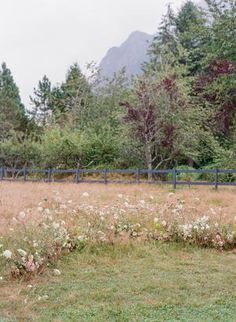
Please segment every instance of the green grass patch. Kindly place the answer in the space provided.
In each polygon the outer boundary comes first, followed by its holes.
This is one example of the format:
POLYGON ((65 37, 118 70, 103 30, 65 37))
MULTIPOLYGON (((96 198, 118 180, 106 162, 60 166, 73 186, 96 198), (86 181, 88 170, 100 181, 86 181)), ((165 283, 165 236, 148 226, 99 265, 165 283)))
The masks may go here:
POLYGON ((236 315, 236 256, 232 253, 221 253, 214 250, 202 249, 175 244, 150 243, 145 245, 123 246, 106 246, 87 248, 81 252, 77 251, 61 259, 58 266, 62 274, 56 277, 49 275, 37 279, 37 284, 30 288, 19 282, 3 282, 4 289, 12 283, 14 290, 19 290, 13 306, 9 297, 0 296, 1 321, 19 321, 23 320, 32 321, 163 321, 236 321, 236 315))

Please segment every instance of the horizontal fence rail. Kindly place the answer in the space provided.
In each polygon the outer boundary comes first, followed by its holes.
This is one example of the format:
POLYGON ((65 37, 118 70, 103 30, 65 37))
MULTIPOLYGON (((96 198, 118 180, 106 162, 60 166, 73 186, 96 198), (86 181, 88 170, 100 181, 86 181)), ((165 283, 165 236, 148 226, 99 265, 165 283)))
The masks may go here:
POLYGON ((143 183, 154 184, 168 184, 173 185, 174 190, 179 185, 193 185, 212 186, 217 189, 220 186, 236 186, 236 170, 228 170, 217 169, 213 170, 201 169, 196 170, 190 169, 149 170, 143 169, 127 169, 121 170, 105 169, 101 170, 89 169, 72 169, 68 170, 52 169, 10 168, 3 166, 0 169, 0 180, 5 181, 14 181, 49 182, 73 182, 78 184, 81 183, 102 183, 106 184, 111 183, 134 183, 139 184, 143 183), (195 179, 190 175, 196 175, 195 179))

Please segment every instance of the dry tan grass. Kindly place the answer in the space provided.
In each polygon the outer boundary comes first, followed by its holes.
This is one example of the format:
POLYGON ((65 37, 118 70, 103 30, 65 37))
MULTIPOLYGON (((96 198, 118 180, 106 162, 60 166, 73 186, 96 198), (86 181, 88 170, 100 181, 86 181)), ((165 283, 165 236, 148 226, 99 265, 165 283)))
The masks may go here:
POLYGON ((128 200, 130 204, 140 207, 140 213, 152 212, 154 217, 156 212, 167 206, 178 203, 178 200, 183 200, 184 204, 187 209, 188 216, 193 217, 205 215, 211 208, 217 210, 217 214, 212 213, 211 216, 217 216, 216 220, 220 221, 229 222, 235 221, 236 211, 236 188, 220 188, 217 192, 209 187, 204 187, 177 189, 175 194, 171 195, 170 201, 170 187, 163 187, 151 185, 122 185, 82 184, 64 184, 28 183, 0 182, 0 231, 1 233, 12 224, 12 219, 25 209, 35 207, 43 200, 47 199, 49 204, 54 200, 55 194, 59 194, 62 203, 70 200, 76 205, 91 205, 102 210, 113 206, 120 207, 124 207, 124 203, 128 200), (145 208, 140 203, 143 199, 145 203, 145 208), (86 191, 89 195, 87 198, 83 195, 86 191))

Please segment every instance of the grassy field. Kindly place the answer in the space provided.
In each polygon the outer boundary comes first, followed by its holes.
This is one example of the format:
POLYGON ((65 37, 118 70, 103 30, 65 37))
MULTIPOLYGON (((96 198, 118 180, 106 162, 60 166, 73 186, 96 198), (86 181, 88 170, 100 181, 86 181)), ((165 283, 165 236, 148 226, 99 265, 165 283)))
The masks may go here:
MULTIPOLYGON (((155 213, 166 206, 167 202, 175 203, 179 200, 183 200, 189 209, 188 216, 198 216, 208 213, 211 208, 218 210, 216 214, 210 213, 211 219, 215 216, 217 220, 227 222, 235 221, 236 211, 236 188, 222 187, 217 191, 211 188, 207 187, 178 188, 172 196, 170 201, 169 195, 172 191, 171 187, 163 187, 152 185, 123 185, 83 184, 79 185, 73 184, 57 184, 0 182, 0 233, 4 233, 4 230, 8 230, 13 223, 12 219, 25 209, 35 207, 43 200, 48 200, 48 203, 53 202, 58 193, 61 204, 65 203, 69 200, 82 208, 87 209, 92 206, 99 210, 103 210, 110 207, 127 208, 126 202, 128 202, 137 207, 138 211, 143 213, 155 213), (88 197, 84 197, 84 193, 89 193, 88 197), (145 204, 141 203, 145 200, 145 204)), ((32 220, 31 216, 26 220, 32 220)))
POLYGON ((76 252, 62 259, 59 264, 62 275, 58 277, 48 275, 26 283, 13 283, 10 287, 7 282, 3 283, 0 297, 1 321, 225 321, 236 321, 236 268, 236 256, 231 253, 222 254, 216 251, 176 245, 162 244, 153 244, 115 249, 109 247, 89 250, 83 253, 76 252))
MULTIPOLYGON (((172 242, 166 243, 159 241, 133 240, 129 241, 122 239, 122 243, 94 243, 61 257, 55 266, 62 273, 56 277, 50 267, 41 274, 29 279, 12 280, 4 272, 4 261, 0 256, 0 275, 4 278, 0 279, 0 321, 227 321, 236 321, 236 256, 234 250, 222 251, 172 242)), ((206 214, 214 221, 234 224, 236 220, 236 190, 223 188, 218 191, 204 188, 178 189, 174 194, 166 188, 150 186, 111 186, 59 184, 0 183, 0 216, 2 241, 18 234, 15 223, 23 210, 27 214, 22 223, 25 228, 27 222, 38 220, 42 214, 36 210, 46 203, 47 207, 59 199, 64 220, 75 210, 75 217, 84 212, 84 218, 102 214, 107 219, 114 212, 123 211, 126 216, 132 219, 153 218, 158 214, 167 220, 171 209, 178 210, 175 205, 184 204, 184 215, 193 219, 206 214)), ((16 236, 15 243, 19 241, 16 236)))

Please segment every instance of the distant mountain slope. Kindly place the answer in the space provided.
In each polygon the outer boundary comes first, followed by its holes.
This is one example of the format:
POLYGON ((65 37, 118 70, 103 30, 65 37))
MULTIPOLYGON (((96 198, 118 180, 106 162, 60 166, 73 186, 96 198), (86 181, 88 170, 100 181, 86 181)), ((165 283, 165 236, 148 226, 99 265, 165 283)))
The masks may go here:
POLYGON ((131 34, 125 42, 119 47, 113 47, 109 49, 106 55, 102 60, 100 64, 100 67, 102 71, 102 75, 109 78, 113 76, 114 72, 118 72, 120 70, 125 67, 128 76, 139 74, 141 71, 141 64, 146 61, 148 61, 147 50, 151 43, 154 36, 138 31, 131 33, 131 34))

